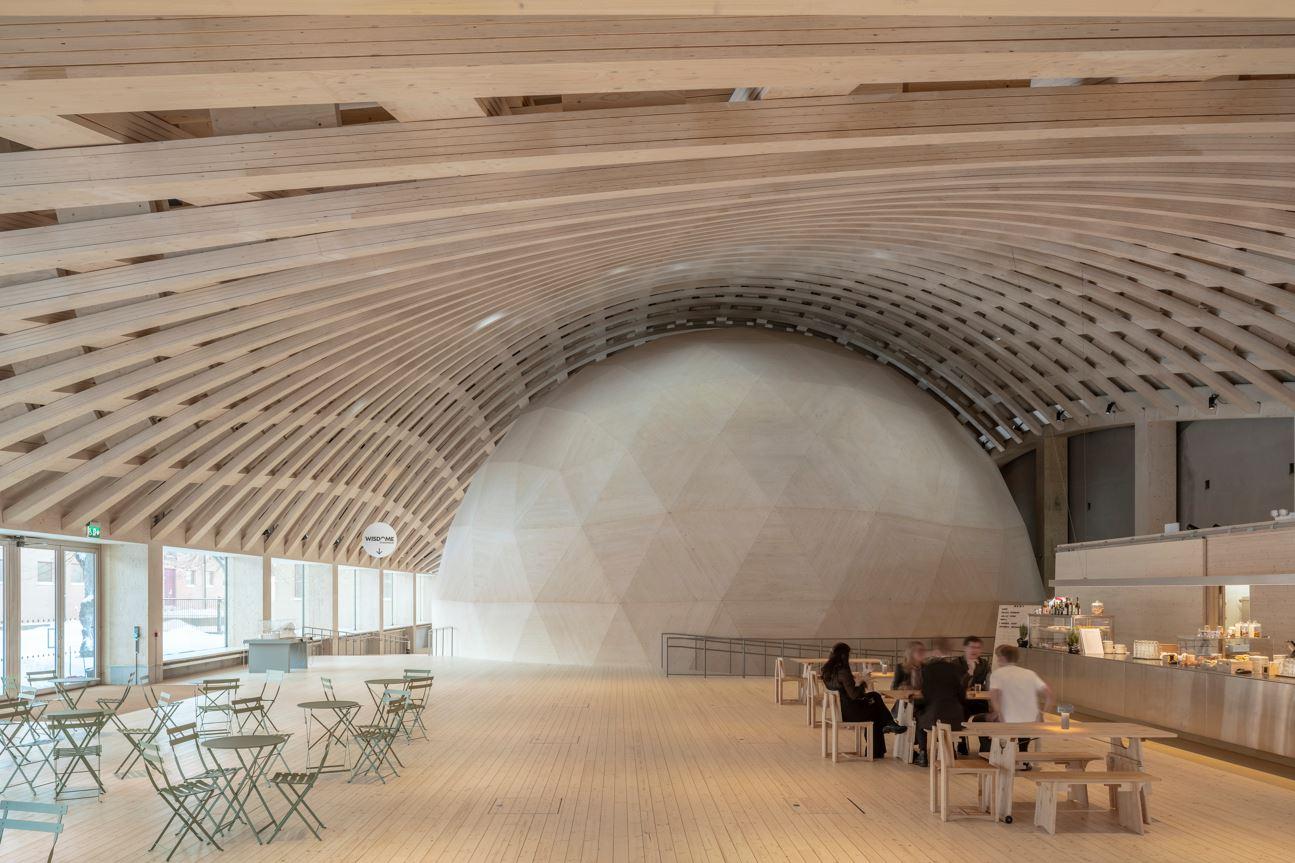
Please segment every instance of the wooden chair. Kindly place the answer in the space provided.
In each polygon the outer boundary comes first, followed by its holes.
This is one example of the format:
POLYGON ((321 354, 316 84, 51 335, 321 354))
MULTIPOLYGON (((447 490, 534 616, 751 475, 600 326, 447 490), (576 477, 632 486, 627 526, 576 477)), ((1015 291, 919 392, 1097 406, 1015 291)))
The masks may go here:
POLYGON ((907 728, 905 732, 895 736, 891 756, 902 761, 907 764, 912 764, 914 759, 914 751, 916 736, 916 722, 914 706, 912 699, 906 698, 896 699, 892 710, 896 723, 907 728))
POLYGON ((796 685, 796 696, 790 703, 800 704, 805 697, 806 685, 806 679, 803 675, 790 677, 786 674, 783 657, 776 657, 774 669, 775 693, 775 703, 780 705, 789 703, 785 697, 784 685, 790 681, 796 685))
POLYGON ((1102 784, 1108 787, 1111 808, 1115 810, 1119 823, 1132 832, 1142 835, 1147 818, 1143 804, 1143 792, 1149 783, 1158 780, 1151 775, 1136 771, 1043 771, 1023 777, 1037 785, 1034 821, 1035 827, 1041 827, 1050 834, 1055 834, 1058 795, 1062 786, 1070 788, 1071 799, 1076 799, 1074 788, 1085 787, 1084 802, 1086 802, 1086 786, 1090 784, 1102 784))
POLYGON ((949 724, 938 722, 927 735, 930 791, 930 810, 939 813, 942 822, 950 821, 950 777, 957 775, 971 775, 977 777, 977 815, 969 815, 964 811, 960 813, 963 817, 997 819, 995 784, 999 768, 979 758, 957 759, 953 743, 953 733, 949 724))
POLYGON ((806 673, 806 700, 807 726, 811 728, 819 727, 820 723, 819 712, 823 702, 823 695, 825 688, 821 678, 816 674, 806 673))
POLYGON ((839 692, 824 688, 821 753, 822 757, 828 757, 830 748, 831 759, 834 763, 838 761, 839 749, 839 735, 842 730, 855 731, 855 750, 846 754, 852 754, 869 761, 873 760, 872 738, 873 726, 872 722, 844 722, 841 715, 841 706, 839 692))

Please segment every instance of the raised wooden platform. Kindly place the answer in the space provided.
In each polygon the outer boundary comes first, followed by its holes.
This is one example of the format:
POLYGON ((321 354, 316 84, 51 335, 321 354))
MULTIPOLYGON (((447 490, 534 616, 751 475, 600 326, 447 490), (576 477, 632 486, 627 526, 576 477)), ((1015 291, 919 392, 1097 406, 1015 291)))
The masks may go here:
MULTIPOLYGON (((346 784, 343 776, 326 776, 310 800, 329 826, 319 844, 298 824, 268 847, 258 847, 246 832, 232 836, 223 855, 187 846, 175 859, 250 863, 295 860, 383 863, 498 861, 909 861, 1081 859, 1178 862, 1187 858, 1225 857, 1260 862, 1290 859, 1286 823, 1295 805, 1295 782, 1256 774, 1149 743, 1148 769, 1162 779, 1152 792, 1152 821, 1145 836, 1129 835, 1105 812, 1082 816, 1062 806, 1055 837, 1036 832, 1031 823, 1033 785, 1017 783, 1016 823, 940 822, 928 812, 926 772, 892 760, 833 764, 819 757, 819 733, 804 727, 803 708, 771 704, 768 680, 669 679, 638 670, 516 665, 389 656, 318 658, 308 673, 290 674, 274 714, 282 728, 296 732, 289 758, 299 763, 305 726, 295 703, 320 696, 319 675, 332 675, 340 695, 368 703, 362 680, 412 666, 435 666, 429 742, 399 745, 407 769, 391 785, 346 784)), ((164 820, 163 808, 138 772, 125 782, 110 778, 103 801, 73 802, 56 860, 132 863, 163 859, 144 850, 164 820)), ((0 849, 4 863, 44 860, 45 840, 13 836, 0 849)), ((115 732, 106 736, 108 769, 116 765, 124 744, 115 732)))

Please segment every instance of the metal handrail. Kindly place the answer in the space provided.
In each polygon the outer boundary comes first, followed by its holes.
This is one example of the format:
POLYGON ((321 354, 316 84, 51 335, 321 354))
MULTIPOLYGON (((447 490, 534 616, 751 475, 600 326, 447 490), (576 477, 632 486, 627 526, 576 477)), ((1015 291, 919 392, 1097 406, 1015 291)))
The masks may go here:
MULTIPOLYGON (((929 647, 938 636, 807 638, 778 639, 727 637, 680 633, 663 633, 661 637, 662 667, 667 676, 771 677, 777 658, 796 661, 827 656, 836 642, 848 642, 855 658, 870 657, 882 660, 884 668, 893 668, 900 660, 908 644, 913 641, 921 641, 929 647)), ((992 644, 993 636, 980 636, 986 644, 992 644)))
POLYGON ((314 626, 303 626, 300 631, 302 636, 309 640, 311 652, 317 654, 346 655, 369 655, 372 644, 376 642, 379 653, 410 653, 410 639, 375 630, 354 632, 314 626))
POLYGON ((451 626, 431 627, 429 634, 428 646, 431 656, 455 656, 454 647, 455 627, 451 626))

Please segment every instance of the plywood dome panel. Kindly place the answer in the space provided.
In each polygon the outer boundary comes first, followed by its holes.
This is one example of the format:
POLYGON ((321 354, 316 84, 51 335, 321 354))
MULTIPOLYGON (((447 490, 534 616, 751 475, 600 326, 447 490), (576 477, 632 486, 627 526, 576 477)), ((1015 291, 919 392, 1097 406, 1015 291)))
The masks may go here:
POLYGON ((891 635, 984 631, 1000 601, 1037 599, 1039 583, 1024 526, 991 460, 942 407, 893 370, 834 346, 800 337, 727 330, 669 338, 587 368, 522 414, 474 478, 451 527, 438 587, 437 624, 457 626, 466 655, 570 663, 658 663, 661 632, 675 631, 763 637, 891 635))

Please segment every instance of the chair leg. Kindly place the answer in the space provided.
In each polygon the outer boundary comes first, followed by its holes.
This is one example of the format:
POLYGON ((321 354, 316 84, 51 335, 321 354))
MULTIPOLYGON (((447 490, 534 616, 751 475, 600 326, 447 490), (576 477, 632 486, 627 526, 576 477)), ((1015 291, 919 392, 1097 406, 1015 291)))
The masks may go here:
POLYGON ((930 756, 928 764, 928 772, 930 807, 930 812, 934 814, 939 810, 939 796, 937 766, 935 759, 930 756))
POLYGON ((940 820, 946 823, 949 819, 949 797, 950 793, 949 772, 947 765, 942 765, 939 771, 940 820))

